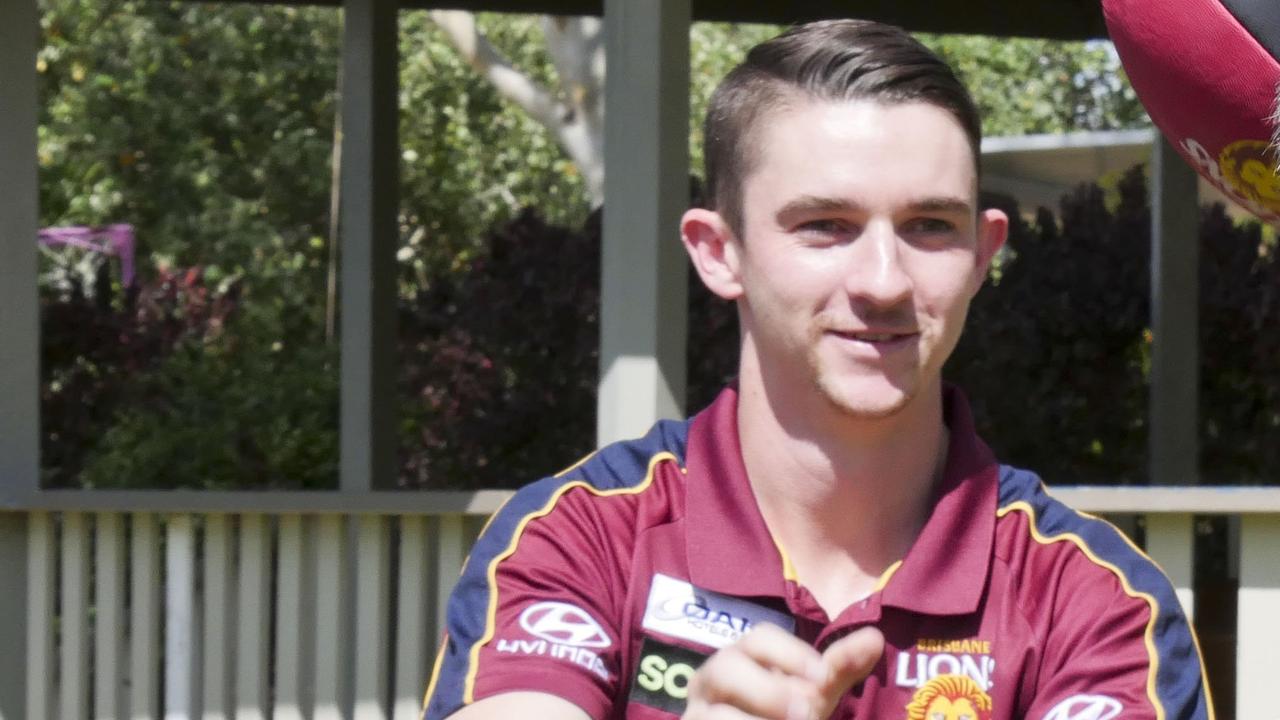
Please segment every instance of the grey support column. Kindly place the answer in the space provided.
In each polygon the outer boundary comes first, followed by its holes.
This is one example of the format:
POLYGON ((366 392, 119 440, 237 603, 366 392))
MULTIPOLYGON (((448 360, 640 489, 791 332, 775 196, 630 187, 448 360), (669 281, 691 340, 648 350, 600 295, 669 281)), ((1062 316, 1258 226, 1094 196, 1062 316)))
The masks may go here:
POLYGON ((10 591, 0 595, 0 674, 0 720, 17 720, 28 717, 26 682, 28 657, 27 642, 28 515, 20 512, 5 512, 3 508, 19 505, 37 491, 39 479, 39 330, 36 270, 36 239, 38 223, 36 50, 39 33, 37 0, 5 0, 0 3, 0 574, 10 591))
POLYGON ((687 308, 687 265, 679 240, 678 220, 688 201, 689 29, 691 18, 690 0, 605 0, 607 66, 605 160, 605 212, 603 220, 600 379, 596 438, 600 444, 643 434, 657 418, 683 416, 685 384, 687 308))
POLYGON ((396 341, 396 252, 398 244, 398 61, 397 2, 393 0, 348 0, 344 3, 343 90, 341 99, 343 131, 342 144, 340 241, 341 289, 340 297, 341 397, 340 484, 343 491, 366 491, 372 488, 394 486, 396 480, 395 399, 396 341))
POLYGON ((1198 480, 1199 296, 1198 182, 1196 174, 1163 138, 1157 135, 1152 161, 1151 322, 1153 337, 1149 419, 1150 484, 1161 485, 1196 484, 1198 480))
POLYGON ((37 0, 5 0, 0 3, 0 507, 10 506, 37 491, 39 479, 39 334, 36 249, 38 222, 36 48, 39 32, 37 0))

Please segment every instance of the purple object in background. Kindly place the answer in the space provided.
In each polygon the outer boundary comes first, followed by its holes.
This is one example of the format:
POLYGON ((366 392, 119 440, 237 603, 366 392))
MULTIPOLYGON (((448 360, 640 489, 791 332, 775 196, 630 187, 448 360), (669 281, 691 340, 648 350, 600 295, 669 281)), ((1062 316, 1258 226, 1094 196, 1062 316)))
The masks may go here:
POLYGON ((135 239, 133 226, 129 224, 113 224, 103 227, 74 226, 46 228, 39 231, 38 239, 41 244, 48 246, 71 246, 115 256, 120 259, 123 285, 127 288, 133 284, 135 275, 135 239))

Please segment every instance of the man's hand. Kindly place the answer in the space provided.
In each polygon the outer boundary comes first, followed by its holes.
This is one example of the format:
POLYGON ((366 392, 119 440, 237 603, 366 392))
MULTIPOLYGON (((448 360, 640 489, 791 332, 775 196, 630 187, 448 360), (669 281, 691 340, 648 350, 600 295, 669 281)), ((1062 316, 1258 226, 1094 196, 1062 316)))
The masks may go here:
POLYGON ((684 718, 688 720, 821 720, 829 717, 841 697, 870 673, 883 652, 884 638, 875 628, 863 628, 837 641, 820 654, 808 644, 773 625, 763 624, 753 629, 738 642, 717 652, 705 662, 691 680, 684 718))

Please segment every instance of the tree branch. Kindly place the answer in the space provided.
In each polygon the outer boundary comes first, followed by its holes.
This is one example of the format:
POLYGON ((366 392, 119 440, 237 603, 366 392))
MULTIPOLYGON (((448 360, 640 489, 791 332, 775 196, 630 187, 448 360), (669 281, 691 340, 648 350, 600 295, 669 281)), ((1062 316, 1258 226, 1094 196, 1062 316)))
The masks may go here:
POLYGON ((553 132, 558 131, 564 110, 551 93, 514 67, 484 36, 477 27, 474 14, 464 11, 450 11, 438 10, 429 12, 430 17, 441 29, 450 43, 464 60, 493 85, 501 95, 524 109, 530 116, 553 132))
POLYGON ((569 101, 577 110, 592 115, 597 115, 604 82, 602 22, 598 18, 580 17, 543 16, 542 25, 548 51, 569 101))

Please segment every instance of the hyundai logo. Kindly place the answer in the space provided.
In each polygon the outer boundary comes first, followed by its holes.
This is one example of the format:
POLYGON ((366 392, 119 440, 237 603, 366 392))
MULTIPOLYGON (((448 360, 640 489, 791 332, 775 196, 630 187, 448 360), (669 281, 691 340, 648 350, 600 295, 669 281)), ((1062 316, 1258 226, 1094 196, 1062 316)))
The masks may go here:
POLYGON ((553 601, 543 601, 530 606, 521 613, 519 620, 521 627, 533 636, 558 644, 586 648, 608 648, 612 642, 601 626, 589 614, 577 607, 568 603, 553 601))
POLYGON ((1056 705, 1044 716, 1044 720, 1110 720, 1118 716, 1123 708, 1118 701, 1110 697, 1102 695, 1088 695, 1082 694, 1067 698, 1056 705))

